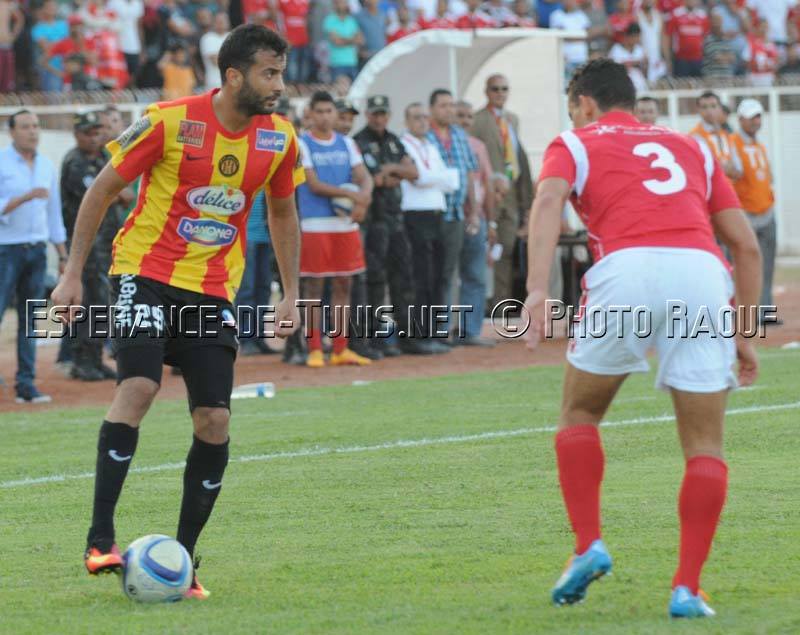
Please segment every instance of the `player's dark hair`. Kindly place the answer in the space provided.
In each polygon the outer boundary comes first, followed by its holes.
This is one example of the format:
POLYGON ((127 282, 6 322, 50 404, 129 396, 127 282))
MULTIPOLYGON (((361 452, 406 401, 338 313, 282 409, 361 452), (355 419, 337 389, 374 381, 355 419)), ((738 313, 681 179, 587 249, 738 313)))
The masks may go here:
POLYGON ((698 106, 701 100, 705 99, 714 98, 721 106, 721 100, 719 96, 714 92, 709 90, 702 93, 697 99, 696 104, 697 102, 698 106))
POLYGON ((16 125, 16 118, 21 115, 28 114, 32 112, 26 109, 22 109, 15 112, 9 117, 8 122, 9 129, 14 129, 16 125))
POLYGON ((335 100, 331 94, 328 91, 320 90, 314 92, 310 100, 309 107, 313 110, 317 104, 322 103, 331 103, 335 106, 335 100))
POLYGON ((246 24, 239 26, 232 30, 222 43, 218 56, 218 64, 223 84, 226 80, 226 72, 228 68, 233 68, 245 74, 253 63, 255 54, 262 50, 272 51, 276 56, 284 56, 288 50, 288 44, 286 40, 275 32, 263 26, 254 24, 246 24))
POLYGON ((572 78, 566 90, 570 103, 577 103, 580 95, 593 98, 602 111, 608 111, 614 108, 632 110, 635 104, 636 90, 624 66, 607 58, 597 58, 578 68, 572 78))
POLYGON ((429 106, 434 106, 440 96, 452 96, 452 92, 449 90, 440 88, 433 91, 430 96, 429 101, 429 106))
POLYGON ((658 104, 657 100, 653 97, 649 96, 641 96, 636 99, 636 103, 653 103, 658 104))

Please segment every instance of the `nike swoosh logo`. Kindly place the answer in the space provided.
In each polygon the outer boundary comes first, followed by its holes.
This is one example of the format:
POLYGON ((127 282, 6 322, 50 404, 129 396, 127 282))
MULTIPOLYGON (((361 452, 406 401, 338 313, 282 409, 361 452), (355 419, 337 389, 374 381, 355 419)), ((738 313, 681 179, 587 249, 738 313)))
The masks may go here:
POLYGON ((209 157, 203 156, 192 155, 186 154, 186 159, 190 161, 201 160, 209 160, 209 157))
POLYGON ((113 449, 108 451, 108 455, 114 460, 118 462, 123 462, 131 460, 132 455, 125 456, 121 456, 113 449))
POLYGON ((222 483, 221 482, 213 483, 212 484, 210 480, 203 480, 202 483, 203 487, 208 490, 212 490, 220 488, 222 483))

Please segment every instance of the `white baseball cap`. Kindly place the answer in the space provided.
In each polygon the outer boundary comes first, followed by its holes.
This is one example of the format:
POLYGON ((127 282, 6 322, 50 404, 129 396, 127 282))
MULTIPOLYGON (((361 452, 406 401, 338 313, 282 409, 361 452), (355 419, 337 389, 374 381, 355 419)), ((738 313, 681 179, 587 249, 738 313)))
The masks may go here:
POLYGON ((738 116, 747 119, 751 119, 759 115, 762 115, 764 111, 762 104, 758 100, 751 98, 746 98, 738 105, 737 112, 738 116))

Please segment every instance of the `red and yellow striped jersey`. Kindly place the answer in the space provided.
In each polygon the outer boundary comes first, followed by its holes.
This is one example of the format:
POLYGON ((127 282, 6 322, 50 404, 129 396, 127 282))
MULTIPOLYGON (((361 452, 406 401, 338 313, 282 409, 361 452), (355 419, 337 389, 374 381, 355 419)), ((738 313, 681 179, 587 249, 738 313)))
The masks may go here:
POLYGON ((277 115, 256 116, 247 130, 236 133, 227 132, 216 118, 212 105, 214 90, 205 94, 149 106, 144 117, 135 122, 117 139, 108 144, 112 165, 122 177, 129 182, 142 175, 137 204, 114 240, 111 274, 135 274, 177 287, 233 301, 244 271, 247 217, 253 200, 261 190, 276 198, 289 197, 304 179, 295 130, 286 119, 277 115))

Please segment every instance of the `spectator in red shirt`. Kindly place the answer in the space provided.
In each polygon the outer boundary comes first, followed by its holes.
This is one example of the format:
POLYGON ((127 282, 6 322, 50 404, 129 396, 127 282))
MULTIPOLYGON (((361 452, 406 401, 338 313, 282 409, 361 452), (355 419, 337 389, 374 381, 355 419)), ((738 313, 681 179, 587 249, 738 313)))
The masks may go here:
POLYGON ((631 7, 631 0, 619 0, 616 8, 616 12, 610 15, 608 19, 608 23, 611 30, 613 42, 623 44, 625 39, 625 35, 627 30, 630 25, 636 22, 636 18, 632 12, 631 7))
POLYGON ((481 0, 467 0, 466 4, 468 9, 467 13, 459 17, 456 21, 456 28, 464 30, 468 30, 480 28, 492 28, 498 26, 496 22, 486 13, 480 8, 481 4, 481 0))
POLYGON ((450 29, 455 28, 456 24, 454 19, 449 14, 449 4, 448 0, 438 0, 436 16, 429 20, 420 20, 420 24, 423 29, 450 29))
POLYGON ((81 54, 86 64, 85 71, 89 76, 95 76, 96 58, 94 43, 85 37, 82 19, 77 15, 71 15, 68 20, 70 33, 69 37, 62 40, 50 47, 45 63, 48 71, 62 78, 65 88, 71 85, 71 76, 65 71, 55 67, 50 61, 54 58, 58 57, 65 59, 74 54, 81 54))
POLYGON ((747 65, 750 83, 755 86, 772 86, 779 59, 779 52, 777 46, 768 39, 769 24, 763 19, 748 36, 747 43, 743 58, 747 65))
POLYGON ((674 11, 676 9, 682 5, 681 0, 657 0, 657 6, 658 10, 663 14, 665 20, 668 20, 674 11))
POLYGON ((411 20, 410 12, 405 4, 400 4, 397 9, 397 13, 398 21, 397 28, 392 31, 387 33, 387 43, 393 42, 422 29, 418 23, 411 20))
POLYGON ((667 61, 668 65, 672 61, 673 74, 677 77, 698 77, 702 75, 704 41, 710 30, 708 15, 704 9, 700 7, 700 0, 685 0, 684 6, 675 9, 667 26, 667 35, 670 39, 673 59, 667 61))
POLYGON ((89 0, 80 12, 88 37, 92 40, 97 59, 97 79, 108 88, 119 89, 127 86, 129 79, 127 64, 121 49, 118 30, 122 29, 122 24, 114 11, 108 8, 105 0, 89 0))
POLYGON ((286 38, 291 46, 288 55, 286 74, 288 81, 302 83, 309 81, 312 68, 312 53, 307 26, 307 21, 310 5, 309 0, 278 0, 278 7, 283 28, 286 38))

